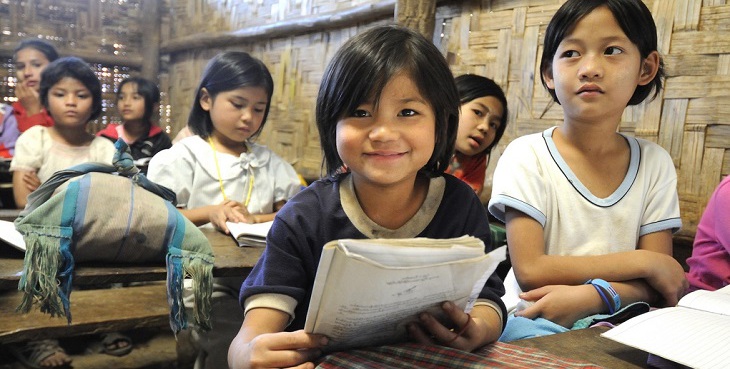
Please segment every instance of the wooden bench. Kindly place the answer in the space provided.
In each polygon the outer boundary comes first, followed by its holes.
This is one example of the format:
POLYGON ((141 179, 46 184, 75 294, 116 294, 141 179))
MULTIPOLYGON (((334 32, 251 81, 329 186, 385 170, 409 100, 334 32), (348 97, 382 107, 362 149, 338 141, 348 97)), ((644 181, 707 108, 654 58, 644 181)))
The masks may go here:
POLYGON ((0 292, 0 344, 23 341, 130 330, 140 328, 154 328, 169 329, 169 315, 170 309, 167 302, 165 282, 155 282, 155 284, 121 288, 86 290, 74 290, 70 296, 72 321, 69 325, 65 317, 53 317, 40 311, 35 305, 28 314, 16 313, 16 309, 20 304, 23 293, 11 290, 0 292))

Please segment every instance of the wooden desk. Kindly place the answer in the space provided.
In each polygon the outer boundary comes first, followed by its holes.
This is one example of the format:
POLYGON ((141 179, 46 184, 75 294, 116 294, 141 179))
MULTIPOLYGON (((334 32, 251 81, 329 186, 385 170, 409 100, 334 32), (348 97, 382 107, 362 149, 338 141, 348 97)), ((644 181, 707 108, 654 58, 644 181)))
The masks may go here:
POLYGON ((558 334, 514 341, 509 343, 522 347, 535 348, 561 357, 590 362, 607 368, 620 369, 650 368, 647 364, 648 353, 600 336, 600 334, 608 330, 608 327, 595 327, 580 330, 576 330, 558 334))
MULTIPOLYGON (((153 281, 166 279, 167 272, 164 262, 152 265, 106 265, 76 264, 73 282, 76 285, 91 285, 115 283, 153 281)), ((200 228, 211 244, 215 258, 213 274, 218 277, 246 276, 251 270, 263 252, 263 248, 239 247, 231 237, 211 228, 200 228)), ((23 253, 0 241, 0 290, 7 289, 16 289, 23 269, 23 253)))

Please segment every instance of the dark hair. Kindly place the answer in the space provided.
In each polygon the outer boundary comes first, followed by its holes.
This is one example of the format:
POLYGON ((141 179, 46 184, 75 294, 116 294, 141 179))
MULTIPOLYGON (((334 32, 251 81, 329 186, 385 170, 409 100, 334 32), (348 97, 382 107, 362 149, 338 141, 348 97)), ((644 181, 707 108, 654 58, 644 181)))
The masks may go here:
POLYGON ((128 77, 121 81, 117 89, 116 94, 117 101, 119 100, 122 89, 122 87, 128 83, 134 83, 137 87, 137 93, 144 98, 145 107, 143 119, 145 123, 151 123, 151 117, 152 119, 154 105, 160 102, 160 92, 158 86, 154 83, 142 77, 128 77))
MULTIPOLYGON (((553 58, 560 43, 581 19, 600 6, 605 6, 611 11, 620 27, 629 39, 637 46, 642 58, 648 57, 650 53, 657 51, 657 30, 650 11, 641 0, 567 0, 558 10, 549 23, 546 30, 540 68, 542 83, 556 102, 560 103, 554 90, 547 87, 543 74, 551 72, 553 58)), ((662 84, 665 74, 663 62, 660 57, 658 72, 650 83, 638 86, 627 105, 637 105, 646 99, 653 89, 654 93, 651 99, 655 98, 662 89, 662 84)))
POLYGON ((348 40, 336 53, 325 70, 320 86, 316 104, 316 119, 327 172, 331 176, 337 174, 344 163, 337 152, 336 143, 336 128, 338 121, 355 110, 361 104, 371 98, 377 103, 383 89, 390 79, 398 73, 405 72, 411 77, 421 93, 431 106, 435 114, 435 132, 436 142, 432 156, 421 171, 430 176, 440 175, 445 170, 453 153, 458 124, 459 100, 453 76, 443 56, 433 43, 417 32, 398 26, 378 26, 357 35, 348 40))
POLYGON ((92 97, 92 113, 89 120, 94 120, 100 115, 102 106, 101 83, 92 69, 84 60, 76 57, 63 57, 52 62, 45 68, 41 74, 40 89, 40 96, 42 105, 48 110, 48 93, 51 88, 62 79, 67 77, 75 79, 82 83, 90 92, 92 97))
POLYGON ((460 98, 460 102, 462 105, 478 98, 490 96, 496 98, 502 105, 504 110, 500 120, 500 125, 496 131, 494 141, 483 151, 488 155, 493 147, 497 145, 503 135, 507 125, 508 109, 507 99, 503 91, 498 84, 491 79, 482 76, 471 74, 467 74, 456 77, 455 82, 460 98))
POLYGON ((14 50, 13 54, 13 58, 15 58, 16 54, 20 51, 27 48, 31 48, 36 50, 42 53, 46 57, 49 62, 55 61, 59 56, 57 51, 54 46, 47 42, 40 39, 26 39, 22 40, 14 50))
POLYGON ((245 52, 237 51, 226 51, 218 54, 210 60, 205 69, 199 85, 195 94, 195 99, 188 120, 188 125, 192 133, 204 138, 208 137, 212 131, 213 127, 209 112, 202 109, 200 102, 203 87, 206 89, 211 99, 215 98, 219 93, 233 90, 244 87, 261 87, 267 92, 268 98, 262 123, 258 130, 252 134, 251 138, 258 136, 263 128, 270 109, 273 87, 273 80, 267 67, 263 62, 245 52))

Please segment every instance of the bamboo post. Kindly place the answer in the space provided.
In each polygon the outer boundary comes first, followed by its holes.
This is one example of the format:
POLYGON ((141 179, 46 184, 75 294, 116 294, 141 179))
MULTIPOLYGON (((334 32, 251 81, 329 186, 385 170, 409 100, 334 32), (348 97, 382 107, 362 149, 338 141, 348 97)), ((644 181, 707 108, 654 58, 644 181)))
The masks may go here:
POLYGON ((397 24, 410 28, 417 31, 423 35, 428 39, 433 39, 433 35, 435 24, 436 0, 397 0, 395 8, 395 19, 397 24))
POLYGON ((142 72, 143 77, 157 83, 159 71, 160 49, 161 36, 160 23, 159 1, 155 0, 143 0, 142 4, 143 14, 143 29, 142 48, 141 52, 143 57, 142 72))

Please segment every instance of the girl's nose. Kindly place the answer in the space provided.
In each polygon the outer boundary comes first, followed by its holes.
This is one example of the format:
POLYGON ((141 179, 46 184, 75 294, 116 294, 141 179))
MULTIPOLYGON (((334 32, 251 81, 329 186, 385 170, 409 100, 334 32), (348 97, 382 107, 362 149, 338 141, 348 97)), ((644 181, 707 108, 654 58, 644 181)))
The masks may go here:
POLYGON ((386 122, 376 122, 372 129, 370 130, 369 137, 372 141, 391 141, 397 139, 398 133, 391 125, 386 122))
POLYGON ((246 122, 250 121, 253 115, 252 111, 252 107, 247 107, 242 109, 241 110, 241 120, 245 122, 246 122))
POLYGON ((32 66, 29 65, 24 67, 23 72, 24 77, 29 77, 33 75, 33 70, 32 66))
POLYGON ((66 96, 65 103, 66 105, 75 106, 77 102, 77 98, 71 94, 70 94, 66 96))
POLYGON ((588 79, 599 78, 602 76, 603 70, 600 62, 597 57, 585 56, 579 70, 580 78, 583 79, 588 79))

